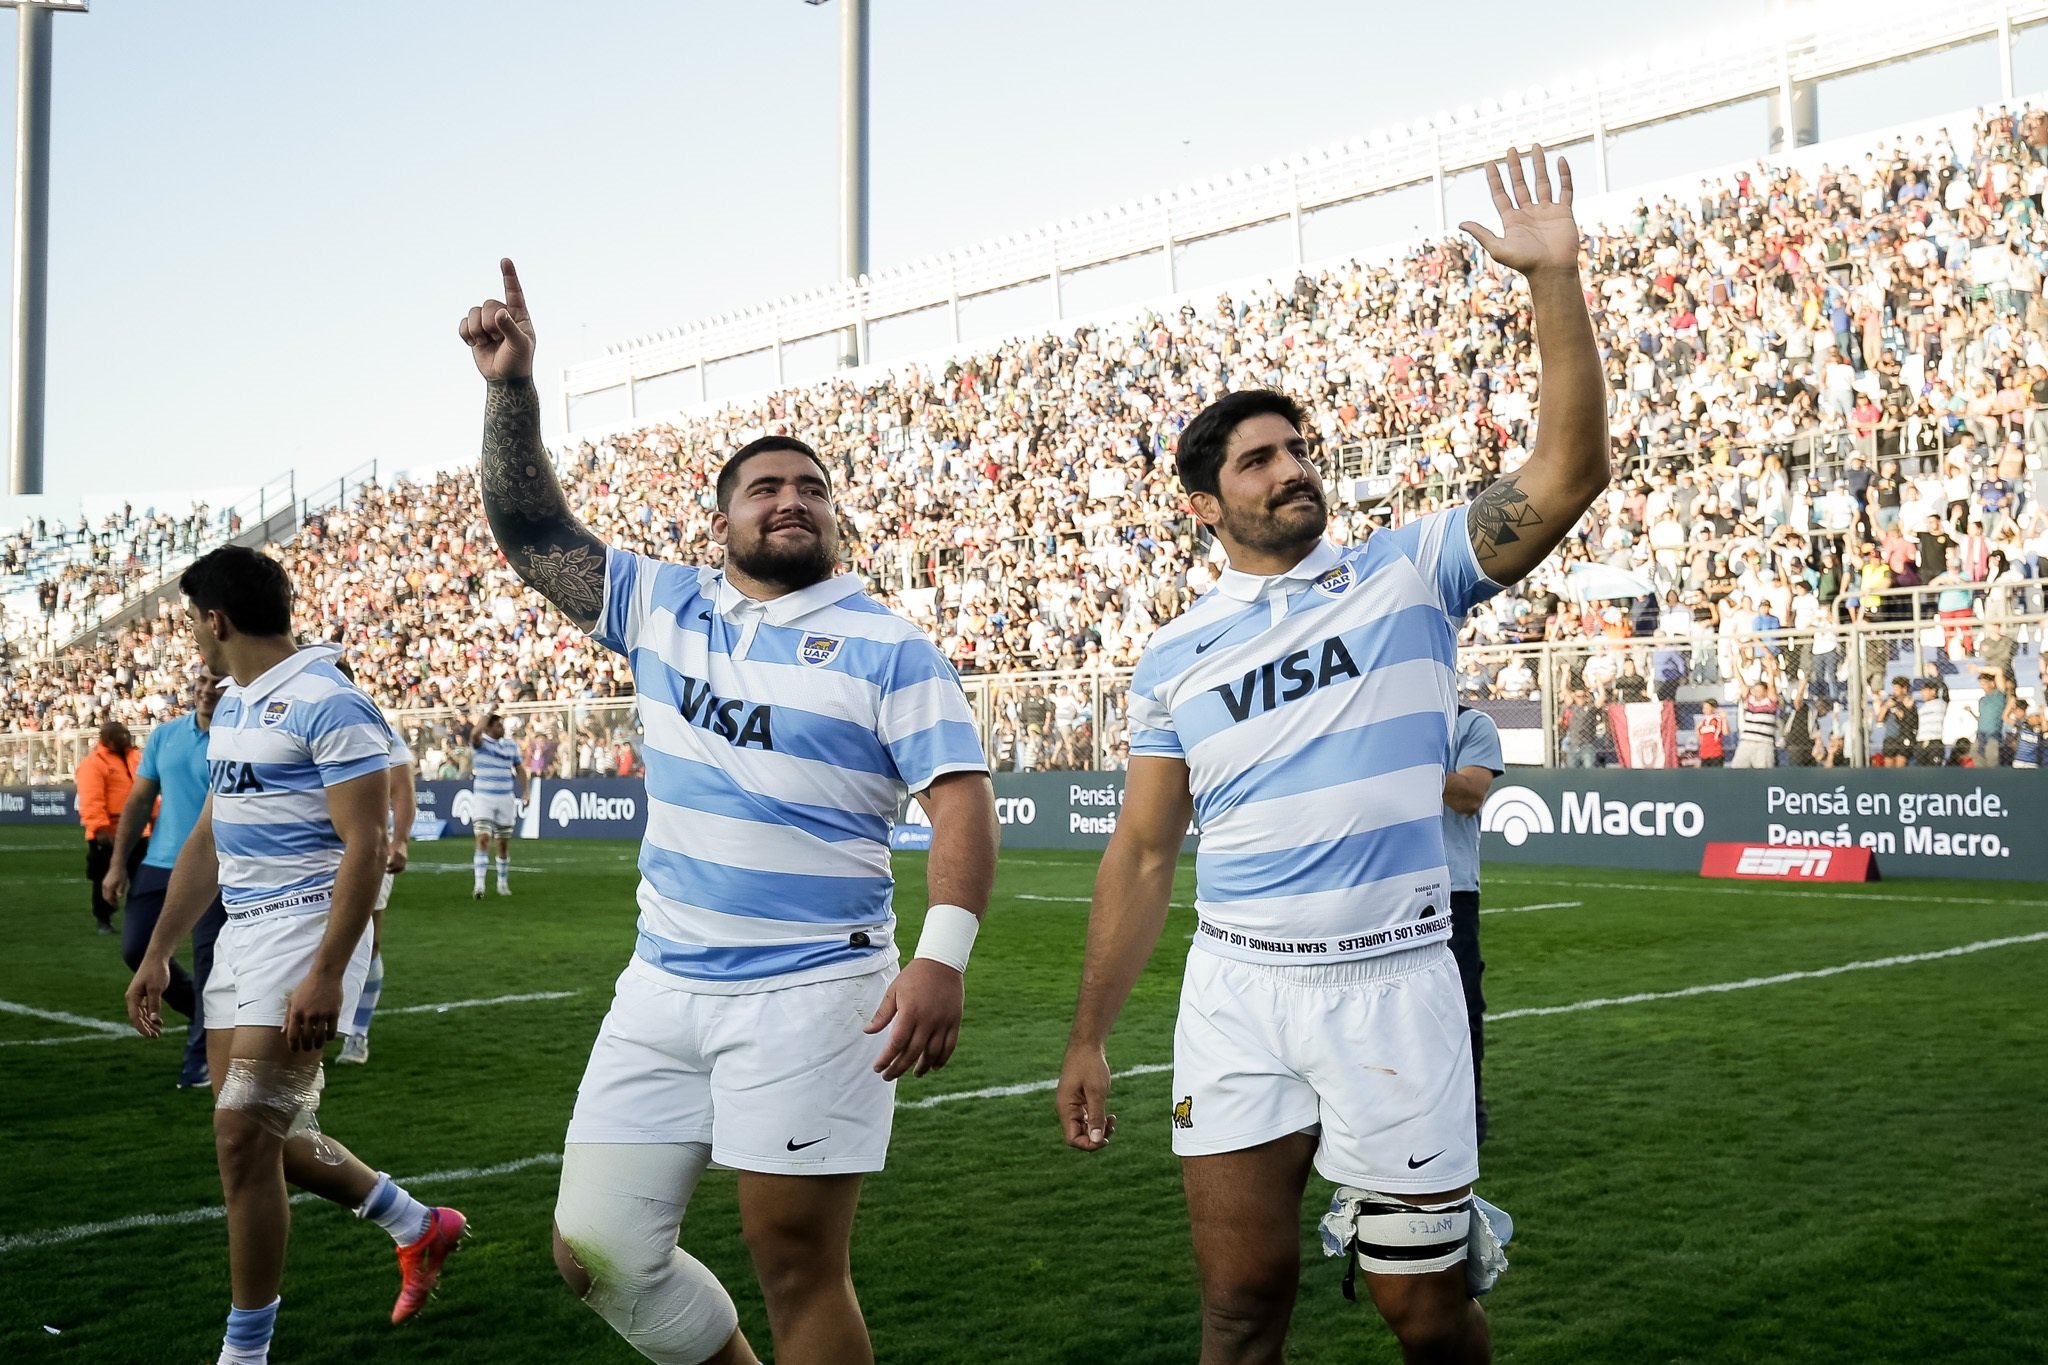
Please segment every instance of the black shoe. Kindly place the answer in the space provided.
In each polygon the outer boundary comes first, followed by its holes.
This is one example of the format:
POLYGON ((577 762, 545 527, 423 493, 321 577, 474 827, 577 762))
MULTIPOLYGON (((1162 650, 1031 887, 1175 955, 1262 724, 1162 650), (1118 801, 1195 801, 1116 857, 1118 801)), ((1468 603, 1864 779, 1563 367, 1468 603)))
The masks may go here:
POLYGON ((104 921, 97 921, 96 933, 103 935, 112 935, 116 932, 110 922, 104 921))

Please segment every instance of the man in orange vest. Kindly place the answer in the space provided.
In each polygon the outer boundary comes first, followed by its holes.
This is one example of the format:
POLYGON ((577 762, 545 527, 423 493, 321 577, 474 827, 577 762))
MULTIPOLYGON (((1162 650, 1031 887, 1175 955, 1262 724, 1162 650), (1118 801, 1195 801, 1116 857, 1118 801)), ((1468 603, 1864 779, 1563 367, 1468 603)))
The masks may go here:
MULTIPOLYGON (((110 720, 101 725, 98 744, 81 760, 74 774, 78 808, 87 843, 87 877, 91 884, 92 908, 100 934, 113 934, 112 917, 117 906, 106 898, 102 884, 112 862, 115 835, 120 815, 133 785, 140 755, 125 724, 110 720)), ((126 860, 130 879, 147 850, 147 826, 126 860)))

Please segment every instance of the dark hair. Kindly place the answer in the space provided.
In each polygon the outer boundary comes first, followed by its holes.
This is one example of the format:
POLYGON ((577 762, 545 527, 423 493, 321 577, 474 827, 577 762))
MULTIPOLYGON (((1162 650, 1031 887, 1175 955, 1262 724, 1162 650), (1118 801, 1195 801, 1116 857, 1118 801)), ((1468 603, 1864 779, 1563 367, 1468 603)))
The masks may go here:
POLYGON ((721 511, 728 509, 744 463, 757 455, 781 451, 797 453, 807 457, 817 466, 830 489, 830 476, 820 456, 811 446, 793 437, 772 435, 759 438, 745 445, 728 458, 718 473, 715 490, 717 508, 721 511))
POLYGON ((281 563, 247 546, 226 545, 211 551, 187 567, 180 580, 180 589, 199 611, 221 611, 238 633, 254 636, 289 635, 293 589, 281 563))
POLYGON ((337 658, 332 661, 332 666, 352 684, 356 682, 355 673, 350 663, 346 659, 337 658))
POLYGON ((1175 452, 1176 472, 1185 492, 1218 493, 1219 476, 1229 441, 1237 426, 1251 417, 1269 414, 1281 416, 1301 431, 1306 415, 1301 406, 1282 393, 1264 389, 1249 389, 1228 394, 1203 409, 1181 433, 1175 452))

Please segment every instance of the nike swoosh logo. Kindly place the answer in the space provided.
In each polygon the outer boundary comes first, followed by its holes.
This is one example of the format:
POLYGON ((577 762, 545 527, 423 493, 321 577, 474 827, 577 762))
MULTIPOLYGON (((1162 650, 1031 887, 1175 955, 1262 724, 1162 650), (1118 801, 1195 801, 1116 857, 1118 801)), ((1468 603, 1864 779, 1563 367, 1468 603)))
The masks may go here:
POLYGON ((1409 1169, 1415 1169, 1427 1164, 1443 1154, 1446 1148, 1437 1153, 1419 1160, 1411 1156, 1407 1162, 1409 1169))
POLYGON ((1205 642, 1198 643, 1194 652, 1199 655, 1220 641, 1230 632, 1228 630, 1205 642))
POLYGON ((792 1138, 787 1140, 786 1145, 788 1151, 793 1152, 799 1151, 827 1140, 830 1135, 829 1132, 826 1136, 799 1144, 792 1138))
POLYGON ((700 613, 698 617, 699 620, 708 622, 711 617, 711 612, 707 610, 700 613))

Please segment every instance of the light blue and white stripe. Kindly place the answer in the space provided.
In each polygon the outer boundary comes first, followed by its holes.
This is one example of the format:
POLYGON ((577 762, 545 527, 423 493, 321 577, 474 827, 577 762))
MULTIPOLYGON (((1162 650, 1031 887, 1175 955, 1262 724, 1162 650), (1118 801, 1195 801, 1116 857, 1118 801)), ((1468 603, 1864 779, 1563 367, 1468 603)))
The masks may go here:
POLYGON ((1449 933, 1448 885, 1440 810, 1455 709, 1455 629, 1471 606, 1500 590, 1478 570, 1460 508, 1375 534, 1363 547, 1319 545, 1290 572, 1264 579, 1227 570, 1216 589, 1158 632, 1136 671, 1130 695, 1131 753, 1186 761, 1202 840, 1197 861, 1198 946, 1253 961, 1345 960, 1433 941, 1449 933))
POLYGON ((878 970, 895 960, 888 831, 902 798, 950 772, 987 770, 979 738, 956 673, 918 629, 861 593, 853 577, 834 578, 766 603, 747 599, 715 570, 667 563, 614 550, 609 554, 605 608, 592 637, 632 662, 644 735, 648 816, 640 859, 638 957, 701 990, 745 991, 878 970))
POLYGON ((381 777, 391 761, 392 735, 374 704, 331 665, 335 650, 312 646, 296 653, 244 687, 229 686, 213 717, 207 748, 214 839, 219 859, 221 895, 230 916, 323 913, 329 906, 344 847, 328 813, 326 789, 373 773, 381 777))

